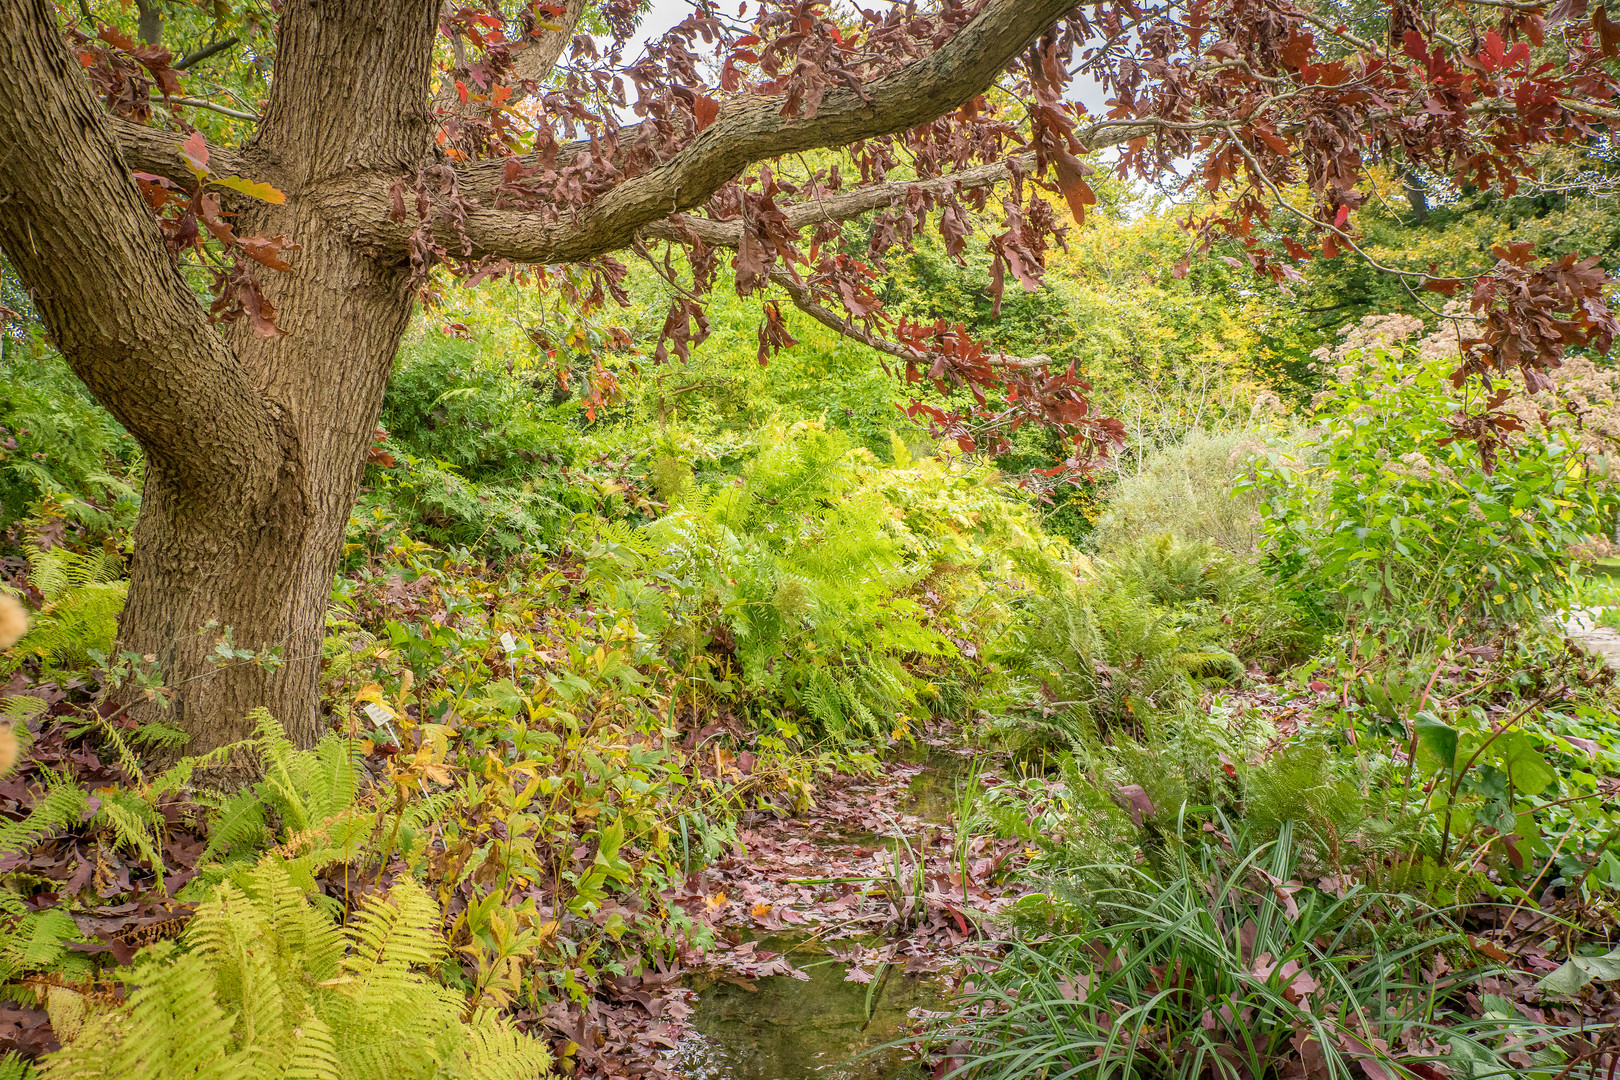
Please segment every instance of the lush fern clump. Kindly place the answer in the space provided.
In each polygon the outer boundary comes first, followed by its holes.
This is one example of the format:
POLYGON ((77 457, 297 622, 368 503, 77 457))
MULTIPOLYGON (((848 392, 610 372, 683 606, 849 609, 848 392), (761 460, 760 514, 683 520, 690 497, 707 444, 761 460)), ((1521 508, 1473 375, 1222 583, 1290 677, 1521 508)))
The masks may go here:
POLYGON ((1004 669, 1024 674, 1028 693, 1002 726, 1029 738, 1061 747, 1124 736, 1144 737, 1156 717, 1185 709, 1196 701, 1201 678, 1229 679, 1243 670, 1234 657, 1219 646, 1213 629, 1190 627, 1173 612, 1117 581, 1076 581, 1037 598, 1002 642, 995 658, 1004 669))
POLYGON ((102 550, 76 551, 59 546, 47 548, 34 547, 29 553, 30 582, 43 595, 45 606, 33 616, 31 631, 15 646, 0 656, 0 675, 9 674, 31 657, 41 660, 43 675, 88 667, 92 652, 110 653, 127 589, 120 560, 102 550))
POLYGON ((1029 512, 1011 501, 992 473, 934 459, 915 461, 898 441, 892 467, 818 423, 803 423, 761 435, 739 476, 730 482, 700 483, 676 454, 667 449, 653 458, 653 482, 671 503, 669 512, 642 530, 602 523, 586 555, 598 595, 635 612, 637 625, 666 636, 675 666, 714 666, 713 682, 731 688, 758 709, 807 715, 819 730, 841 737, 874 737, 929 709, 947 709, 939 684, 961 678, 987 628, 1003 615, 1019 573, 1051 573, 1054 545, 1040 536, 1029 512))
POLYGON ((66 1045, 41 1063, 44 1080, 177 1080, 181 1078, 334 1080, 458 1078, 533 1080, 550 1066, 546 1048, 485 1012, 466 1020, 462 996, 439 985, 429 974, 446 955, 438 906, 408 877, 362 901, 341 928, 333 914, 314 905, 287 863, 272 855, 217 888, 198 908, 179 943, 165 942, 144 951, 126 978, 132 989, 125 1005, 111 1009, 92 1001, 76 1023, 54 1024, 66 1045))
POLYGON ((542 399, 531 380, 513 376, 506 362, 493 362, 481 356, 478 344, 435 335, 416 338, 404 348, 388 387, 381 422, 399 446, 428 462, 437 462, 478 484, 498 479, 529 478, 539 463, 571 463, 575 436, 548 408, 549 388, 542 399))

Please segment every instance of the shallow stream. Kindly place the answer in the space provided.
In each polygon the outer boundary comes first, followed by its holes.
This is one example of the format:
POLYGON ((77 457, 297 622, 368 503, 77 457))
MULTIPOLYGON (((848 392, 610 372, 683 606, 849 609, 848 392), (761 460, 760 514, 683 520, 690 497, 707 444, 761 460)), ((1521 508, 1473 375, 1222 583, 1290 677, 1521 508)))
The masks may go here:
MULTIPOLYGON (((922 1076, 918 1066, 900 1049, 877 1049, 905 1037, 915 1024, 914 1011, 944 1009, 948 989, 936 976, 905 976, 897 965, 878 971, 870 984, 845 981, 847 965, 829 956, 823 946, 780 935, 760 944, 786 954, 795 966, 810 976, 808 981, 775 975, 752 981, 753 990, 734 981, 705 977, 694 980, 690 1032, 677 1051, 681 1074, 687 1080, 895 1080, 922 1076)), ((910 781, 904 812, 930 823, 951 823, 957 786, 968 767, 963 756, 935 751, 914 760, 924 768, 910 781)))

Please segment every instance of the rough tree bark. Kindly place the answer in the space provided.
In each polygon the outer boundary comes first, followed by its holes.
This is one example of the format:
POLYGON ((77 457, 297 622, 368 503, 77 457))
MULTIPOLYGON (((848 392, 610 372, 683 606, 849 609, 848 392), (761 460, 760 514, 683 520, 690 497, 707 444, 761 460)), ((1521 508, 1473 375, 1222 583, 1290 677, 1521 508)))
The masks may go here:
MULTIPOLYGON (((291 273, 260 275, 286 335, 255 337, 246 320, 214 327, 173 264, 132 180, 131 168, 186 180, 176 135, 108 118, 61 39, 48 0, 0 0, 0 243, 33 293, 48 330, 75 371, 141 444, 149 461, 119 648, 154 657, 174 693, 171 719, 191 736, 188 752, 206 751, 247 734, 249 709, 266 705, 300 745, 318 737, 317 676, 325 607, 390 367, 413 305, 407 242, 413 224, 390 222, 390 187, 445 164, 434 144, 429 92, 438 0, 289 0, 282 10, 271 98, 255 137, 238 151, 215 151, 215 164, 281 189, 285 205, 239 205, 238 233, 289 234, 301 245, 291 273), (278 648, 287 662, 273 671, 252 663, 217 665, 210 654, 226 626, 242 649, 278 648)), ((535 262, 586 258, 627 245, 643 227, 700 203, 750 163, 785 152, 839 144, 928 122, 986 89, 1002 69, 1069 7, 1071 0, 996 0, 931 57, 867 87, 867 101, 845 89, 829 93, 815 120, 782 117, 779 100, 765 99, 727 114, 666 164, 626 182, 568 223, 474 205, 467 226, 480 252, 535 262)), ((493 183, 489 166, 464 166, 462 187, 476 198, 493 183)), ((456 230, 440 222, 440 236, 457 243, 456 230)))

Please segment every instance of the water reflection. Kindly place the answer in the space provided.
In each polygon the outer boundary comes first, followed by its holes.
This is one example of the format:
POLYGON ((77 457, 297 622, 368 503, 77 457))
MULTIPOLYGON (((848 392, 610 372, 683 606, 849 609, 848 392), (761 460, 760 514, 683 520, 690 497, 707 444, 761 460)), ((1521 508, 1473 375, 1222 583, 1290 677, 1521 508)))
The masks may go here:
POLYGON ((914 1009, 940 1009, 944 990, 936 980, 905 976, 896 970, 868 985, 846 982, 844 963, 805 961, 794 958, 811 978, 805 982, 780 975, 758 980, 754 991, 723 981, 693 983, 699 992, 689 1021, 694 1033, 683 1042, 679 1052, 682 1075, 689 1080, 898 1080, 922 1075, 902 1050, 862 1053, 907 1035, 917 1022, 907 1015, 914 1009))

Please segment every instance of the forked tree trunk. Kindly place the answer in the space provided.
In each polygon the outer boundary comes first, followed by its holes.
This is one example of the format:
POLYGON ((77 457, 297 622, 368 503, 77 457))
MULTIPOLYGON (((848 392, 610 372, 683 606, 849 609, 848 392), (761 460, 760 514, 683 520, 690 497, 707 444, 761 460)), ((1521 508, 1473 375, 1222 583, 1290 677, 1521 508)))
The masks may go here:
POLYGON ((242 153, 242 171, 283 191, 286 204, 246 203, 235 225, 239 234, 288 235, 301 245, 290 273, 258 272, 285 335, 256 337, 245 318, 226 327, 223 335, 282 424, 280 476, 272 497, 243 518, 222 522, 209 505, 182 505, 162 472, 148 475, 136 535, 129 597, 120 627, 120 648, 156 656, 173 694, 173 715, 197 752, 246 736, 252 728, 247 712, 262 704, 284 725, 295 744, 309 746, 318 736, 318 680, 325 616, 347 524, 382 403, 387 377, 413 306, 408 264, 361 248, 334 227, 327 200, 344 198, 358 173, 400 174, 433 159, 425 92, 437 8, 420 0, 389 0, 371 5, 368 19, 326 19, 308 2, 290 5, 280 24, 276 78, 261 133, 242 153), (214 650, 226 627, 236 649, 278 651, 282 664, 273 668, 254 661, 221 662, 214 650))
MULTIPOLYGON (((728 110, 657 167, 636 164, 617 186, 563 217, 497 204, 510 161, 471 162, 454 169, 436 149, 428 93, 440 0, 284 0, 269 100, 253 140, 240 150, 218 149, 210 167, 274 185, 286 198, 279 206, 238 200, 230 205, 237 236, 285 234, 301 246, 290 273, 256 273, 285 334, 256 337, 245 319, 216 328, 174 262, 133 180, 126 152, 173 181, 192 184, 191 169, 176 152, 183 134, 109 119, 59 33, 50 0, 0 0, 0 242, 28 287, 51 335, 79 377, 141 444, 148 469, 119 649, 152 657, 171 696, 170 717, 192 737, 186 752, 204 752, 246 735, 250 709, 265 704, 303 746, 318 737, 317 688, 324 610, 390 366, 410 312, 416 219, 401 220, 399 185, 437 184, 427 198, 432 239, 474 257, 541 263, 574 262, 620 249, 670 215, 697 208, 753 161, 899 132, 933 120, 982 92, 1066 10, 1071 0, 993 0, 933 52, 860 90, 833 87, 813 115, 795 116, 784 95, 769 95, 728 110), (227 627, 237 649, 280 652, 281 667, 221 658, 214 651, 227 627)), ((516 63, 541 72, 571 34, 525 43, 516 63)), ((912 197, 900 182, 875 201, 848 203, 846 217, 912 197)), ((719 227, 721 245, 743 242, 739 223, 719 227)), ((138 716, 164 715, 133 691, 138 716)), ((565 22, 579 17, 582 0, 566 0, 565 22)), ((549 170, 557 164, 542 152, 530 164, 549 170)))
POLYGON ((193 736, 190 753, 247 736, 252 726, 246 715, 256 706, 265 705, 300 746, 318 738, 317 687, 325 615, 347 523, 376 423, 387 375, 412 304, 401 274, 390 281, 365 281, 364 265, 328 266, 329 280, 346 280, 349 290, 319 289, 288 310, 294 333, 269 347, 278 362, 269 373, 267 396, 281 405, 292 431, 275 496, 253 514, 236 517, 206 504, 185 505, 161 469, 149 469, 136 531, 129 596, 120 626, 119 648, 156 657, 172 697, 171 721, 193 736), (227 627, 236 648, 279 654, 280 666, 224 660, 214 651, 227 627))
POLYGON ((381 256, 343 233, 337 212, 371 177, 408 175, 434 159, 426 97, 437 4, 428 0, 389 0, 351 5, 341 18, 308 0, 289 3, 280 22, 276 75, 260 134, 231 161, 232 168, 283 191, 285 204, 243 203, 233 224, 239 235, 286 233, 301 245, 290 273, 256 273, 285 333, 268 339, 254 335, 247 319, 211 328, 190 287, 166 258, 155 222, 138 195, 104 114, 55 31, 55 17, 45 0, 0 0, 0 240, 29 286, 51 335, 82 379, 140 441, 147 454, 147 474, 136 532, 129 594, 117 647, 155 660, 171 704, 162 712, 135 690, 125 691, 136 716, 167 719, 191 735, 186 753, 203 752, 247 735, 249 710, 265 704, 302 746, 318 738, 317 685, 324 616, 344 534, 391 365, 413 304, 408 262, 400 255, 381 256), (226 628, 236 648, 280 653, 281 667, 225 659, 215 651, 226 628))

